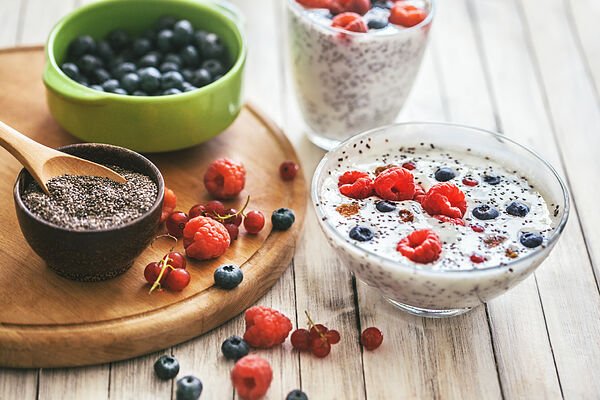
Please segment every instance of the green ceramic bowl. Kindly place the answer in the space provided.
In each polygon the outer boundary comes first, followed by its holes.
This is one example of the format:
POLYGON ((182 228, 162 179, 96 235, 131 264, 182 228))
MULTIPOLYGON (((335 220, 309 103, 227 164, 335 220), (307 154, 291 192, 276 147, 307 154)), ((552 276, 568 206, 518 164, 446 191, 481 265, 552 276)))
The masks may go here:
POLYGON ((233 122, 239 113, 242 105, 242 80, 247 48, 233 9, 215 3, 189 0, 104 0, 78 9, 61 20, 51 32, 46 47, 46 64, 43 77, 47 90, 47 100, 50 112, 64 129, 84 141, 113 144, 141 152, 163 152, 187 148, 203 142, 219 134, 233 122), (99 40, 114 28, 122 28, 137 36, 163 14, 190 20, 196 29, 203 29, 217 33, 222 39, 229 52, 233 66, 222 78, 202 88, 176 95, 149 97, 127 96, 96 91, 74 81, 64 74, 59 67, 65 57, 68 45, 77 36, 87 34, 99 40))

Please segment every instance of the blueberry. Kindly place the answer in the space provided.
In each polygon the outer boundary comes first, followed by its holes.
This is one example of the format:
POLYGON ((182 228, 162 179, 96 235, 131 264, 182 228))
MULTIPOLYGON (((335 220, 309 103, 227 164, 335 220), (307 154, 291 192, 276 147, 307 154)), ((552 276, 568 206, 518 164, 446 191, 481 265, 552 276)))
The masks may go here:
POLYGON ((88 79, 84 76, 82 76, 80 75, 76 81, 81 84, 88 87, 89 83, 88 79))
POLYGON ((114 53, 108 42, 106 40, 102 40, 97 43, 96 50, 96 54, 102 59, 106 62, 107 62, 114 57, 114 53))
POLYGON ((157 69, 152 67, 148 67, 143 69, 139 71, 140 84, 140 88, 144 91, 148 93, 153 93, 160 88, 160 84, 161 74, 157 69))
POLYGON ((155 26, 157 30, 172 29, 177 20, 176 19, 176 18, 172 16, 166 15, 167 16, 162 16, 156 21, 155 26))
POLYGON ((499 215, 499 213, 497 209, 486 204, 475 207, 472 212, 472 213, 477 219, 482 220, 488 220, 497 218, 499 215))
POLYGON ((155 43, 158 35, 158 30, 150 28, 145 30, 144 31, 141 36, 143 38, 147 39, 152 43, 150 44, 155 43))
POLYGON ((66 63, 62 64, 61 69, 67 76, 74 80, 78 79, 80 75, 79 68, 73 63, 66 63))
POLYGON ((112 93, 122 95, 128 95, 128 92, 124 89, 119 87, 113 90, 112 89, 112 93))
POLYGON ((182 90, 175 88, 170 88, 165 90, 160 94, 163 95, 172 95, 181 94, 182 92, 182 90))
POLYGON ((131 93, 137 90, 139 86, 140 82, 140 80, 139 76, 135 73, 129 73, 125 75, 120 79, 120 84, 122 88, 131 93))
POLYGON ((202 65, 202 68, 207 69, 213 78, 213 81, 217 79, 216 76, 224 73, 224 69, 222 63, 217 60, 211 59, 213 60, 209 60, 205 61, 202 65))
POLYGON ((195 400, 199 399, 202 392, 203 388, 202 382, 197 378, 193 376, 189 375, 182 378, 177 381, 176 400, 195 400))
POLYGON ((249 346, 241 337, 237 336, 231 336, 223 342, 221 348, 222 352, 226 359, 233 360, 237 360, 245 356, 249 353, 249 346))
POLYGON ((133 43, 133 52, 135 56, 140 57, 152 50, 152 45, 151 41, 147 38, 137 38, 133 43))
POLYGON ((183 91, 186 92, 191 91, 199 88, 187 82, 184 82, 183 85, 183 91))
POLYGON ((200 57, 195 47, 191 45, 188 45, 183 48, 179 54, 183 62, 186 66, 194 68, 197 67, 200 61, 200 57))
POLYGON ((136 72, 136 68, 135 64, 128 62, 124 62, 114 66, 111 71, 113 76, 117 79, 120 79, 125 75, 129 73, 136 72))
POLYGON ((381 200, 376 203, 376 209, 381 212, 390 212, 395 210, 397 205, 393 202, 385 200, 381 200))
POLYGON ((183 89, 183 81, 184 81, 183 77, 180 72, 174 71, 168 71, 162 75, 161 80, 161 88, 164 90, 175 88, 180 90, 183 89))
POLYGON ((194 71, 190 69, 186 68, 184 70, 183 68, 180 72, 184 78, 185 81, 192 82, 193 84, 194 72, 194 71))
POLYGON ((373 18, 368 21, 367 25, 369 29, 382 29, 389 25, 388 19, 384 18, 378 18, 380 17, 376 18, 373 18))
POLYGON ((521 217, 523 217, 527 215, 529 211, 529 207, 525 204, 521 202, 517 201, 512 201, 506 208, 506 212, 511 215, 521 217))
POLYGON ((534 232, 523 232, 520 236, 520 243, 526 247, 530 248, 534 248, 540 246, 543 242, 543 237, 541 234, 534 232))
POLYGON ((190 21, 186 20, 181 20, 176 22, 173 28, 173 42, 177 47, 181 47, 187 45, 192 41, 194 32, 193 27, 190 21))
POLYGON ((109 79, 102 84, 102 88, 107 92, 112 92, 116 89, 119 88, 119 81, 115 79, 109 79))
POLYGON ((202 31, 200 31, 195 33, 195 40, 198 47, 204 59, 219 58, 224 54, 224 48, 220 41, 219 37, 216 34, 202 31))
POLYGON ((159 66, 160 62, 160 56, 154 52, 150 52, 139 59, 138 63, 139 67, 153 67, 157 68, 159 66))
POLYGON ((289 229, 295 221, 295 216, 294 212, 290 209, 286 208, 279 208, 272 213, 271 220, 274 230, 284 231, 289 229))
POLYGON ((179 66, 183 65, 182 64, 182 61, 180 56, 176 54, 172 53, 168 53, 164 58, 164 60, 162 60, 166 63, 167 62, 176 64, 179 66))
POLYGON ((501 181, 501 177, 496 175, 490 175, 484 174, 483 177, 484 182, 485 182, 491 185, 498 185, 501 181))
POLYGON ((308 396, 302 391, 298 389, 297 389, 288 393, 285 400, 308 400, 308 396))
POLYGON ((350 230, 349 234, 350 238, 362 242, 371 240, 374 236, 374 234, 372 230, 367 227, 361 226, 355 226, 350 230))
POLYGON ((110 32, 107 37, 109 43, 114 50, 121 50, 128 46, 129 42, 130 42, 130 38, 128 33, 122 29, 117 29, 110 32))
POLYGON ((164 62, 160 65, 159 70, 163 73, 164 73, 172 71, 177 71, 179 70, 179 66, 177 64, 170 62, 164 62))
POLYGON ((194 72, 193 77, 191 81, 195 86, 200 87, 206 86, 212 82, 212 77, 210 73, 206 69, 202 68, 200 68, 194 72))
POLYGON ((81 71, 86 74, 90 73, 96 69, 102 67, 103 63, 99 58, 93 55, 87 54, 78 59, 77 65, 81 71))
POLYGON ((69 45, 68 50, 69 55, 74 58, 78 58, 85 54, 92 54, 96 52, 97 47, 96 43, 92 37, 87 35, 76 37, 69 45))
POLYGON ((435 179, 440 182, 446 182, 456 177, 456 173, 452 168, 448 167, 439 167, 435 173, 435 179))
POLYGON ((95 70, 90 74, 93 81, 99 84, 101 84, 111 78, 111 76, 108 71, 107 71, 103 68, 99 68, 95 70))
POLYGON ((95 90, 100 91, 104 91, 104 90, 101 85, 90 85, 89 88, 95 90))
POLYGON ((154 364, 154 369, 156 374, 159 378, 163 380, 167 380, 175 378, 179 372, 180 368, 179 362, 175 358, 171 356, 164 355, 159 357, 154 364))
POLYGON ((215 285, 223 289, 229 290, 234 288, 238 286, 243 280, 243 273, 241 269, 236 265, 232 264, 227 264, 221 266, 214 271, 214 277, 215 285))
POLYGON ((132 93, 135 96, 147 96, 149 95, 145 92, 141 90, 137 90, 132 93))
POLYGON ((166 29, 159 32, 157 38, 157 46, 161 51, 166 52, 170 51, 173 47, 172 41, 173 39, 173 32, 170 30, 166 29))

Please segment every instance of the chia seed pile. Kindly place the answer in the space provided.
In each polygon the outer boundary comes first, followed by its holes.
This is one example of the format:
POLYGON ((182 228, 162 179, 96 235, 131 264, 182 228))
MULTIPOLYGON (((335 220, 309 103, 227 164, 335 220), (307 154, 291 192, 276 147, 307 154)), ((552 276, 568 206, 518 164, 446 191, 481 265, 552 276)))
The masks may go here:
POLYGON ((24 203, 32 213, 49 222, 60 227, 76 230, 98 230, 116 227, 138 218, 151 208, 156 200, 158 193, 158 188, 149 176, 121 168, 117 166, 107 165, 112 169, 126 178, 127 182, 123 184, 118 183, 107 178, 87 176, 64 175, 50 179, 47 184, 51 196, 46 195, 35 181, 28 185, 21 197, 24 203))

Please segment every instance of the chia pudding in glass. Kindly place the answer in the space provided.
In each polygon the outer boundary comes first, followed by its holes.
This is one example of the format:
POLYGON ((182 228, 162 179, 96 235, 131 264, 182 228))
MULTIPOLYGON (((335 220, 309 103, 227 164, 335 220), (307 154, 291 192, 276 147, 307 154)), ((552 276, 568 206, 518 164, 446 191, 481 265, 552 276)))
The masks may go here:
POLYGON ((343 140, 363 131, 393 122, 402 108, 411 89, 421 63, 434 13, 434 0, 378 1, 368 1, 364 7, 352 8, 363 1, 327 0, 287 0, 287 10, 290 65, 298 102, 308 129, 308 135, 311 141, 321 148, 330 149, 343 140), (328 5, 329 8, 314 8, 328 5))

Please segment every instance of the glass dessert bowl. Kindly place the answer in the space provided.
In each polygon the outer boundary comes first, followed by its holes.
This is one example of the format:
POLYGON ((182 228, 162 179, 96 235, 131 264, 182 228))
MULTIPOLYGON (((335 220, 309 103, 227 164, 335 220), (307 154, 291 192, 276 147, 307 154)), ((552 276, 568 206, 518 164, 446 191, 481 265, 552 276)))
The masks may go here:
POLYGON ((346 140, 326 155, 315 170, 311 189, 312 201, 321 227, 328 241, 359 280, 378 289, 393 305, 418 316, 447 317, 461 314, 505 292, 529 276, 547 257, 563 231, 569 215, 569 195, 567 187, 552 166, 532 151, 503 135, 471 127, 441 123, 403 123, 373 129, 346 140))

